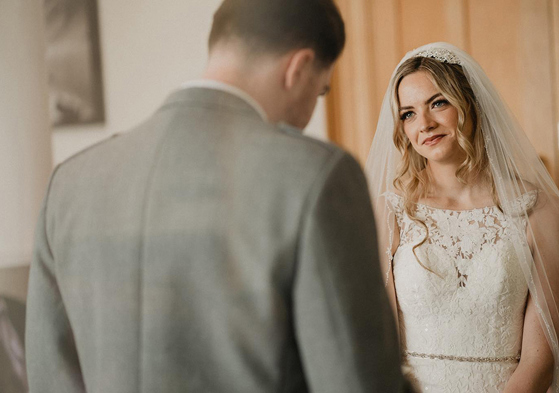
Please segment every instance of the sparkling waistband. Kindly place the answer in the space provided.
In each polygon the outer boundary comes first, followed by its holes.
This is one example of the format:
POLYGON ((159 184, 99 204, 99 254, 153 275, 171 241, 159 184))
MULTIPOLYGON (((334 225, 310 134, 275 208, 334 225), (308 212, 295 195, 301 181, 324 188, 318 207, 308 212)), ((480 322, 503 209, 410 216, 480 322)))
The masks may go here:
POLYGON ((412 357, 427 359, 446 360, 465 362, 495 363, 502 362, 515 363, 519 361, 521 357, 519 352, 519 354, 515 356, 499 357, 470 357, 462 356, 444 355, 428 354, 420 353, 409 351, 404 351, 405 355, 412 357))

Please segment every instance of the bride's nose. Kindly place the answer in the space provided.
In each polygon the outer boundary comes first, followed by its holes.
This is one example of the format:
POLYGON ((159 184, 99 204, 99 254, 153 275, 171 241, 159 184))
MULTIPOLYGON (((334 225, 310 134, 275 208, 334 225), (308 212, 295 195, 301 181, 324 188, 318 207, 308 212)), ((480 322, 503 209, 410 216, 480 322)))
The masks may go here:
POLYGON ((423 112, 423 113, 418 114, 418 118, 419 122, 418 121, 419 131, 422 132, 428 132, 436 128, 437 123, 436 122, 431 115, 427 112, 423 112))

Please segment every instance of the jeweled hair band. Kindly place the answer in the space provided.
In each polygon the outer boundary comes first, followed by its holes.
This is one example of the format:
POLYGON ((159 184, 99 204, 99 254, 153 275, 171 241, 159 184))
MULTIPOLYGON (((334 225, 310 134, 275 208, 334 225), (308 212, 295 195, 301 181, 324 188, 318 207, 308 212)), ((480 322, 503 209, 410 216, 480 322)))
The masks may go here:
POLYGON ((455 54, 448 50, 443 48, 433 48, 418 52, 414 57, 420 57, 431 58, 439 61, 445 63, 462 65, 461 61, 455 54))

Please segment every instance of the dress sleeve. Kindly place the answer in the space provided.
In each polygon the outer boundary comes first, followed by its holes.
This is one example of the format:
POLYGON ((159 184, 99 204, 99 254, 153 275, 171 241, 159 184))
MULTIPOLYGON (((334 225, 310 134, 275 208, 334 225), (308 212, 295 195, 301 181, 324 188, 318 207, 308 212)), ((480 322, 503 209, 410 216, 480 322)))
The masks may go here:
POLYGON ((402 217, 404 208, 403 207, 403 198, 399 195, 391 191, 387 191, 384 195, 386 199, 387 207, 392 211, 396 218, 398 226, 401 228, 402 224, 402 217))

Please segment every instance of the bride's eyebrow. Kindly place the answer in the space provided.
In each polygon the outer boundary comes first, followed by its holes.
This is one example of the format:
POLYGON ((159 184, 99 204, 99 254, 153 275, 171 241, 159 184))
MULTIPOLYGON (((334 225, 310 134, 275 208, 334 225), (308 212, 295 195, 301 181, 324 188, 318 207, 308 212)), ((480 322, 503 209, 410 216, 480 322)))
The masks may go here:
MULTIPOLYGON (((437 93, 431 97, 427 100, 425 101, 425 105, 427 105, 440 96, 441 97, 443 96, 442 93, 437 93)), ((413 106, 406 106, 404 107, 400 107, 399 110, 400 111, 404 110, 413 109, 413 106)))
POLYGON ((430 103, 437 98, 442 97, 443 97, 442 93, 438 93, 434 95, 425 102, 426 105, 430 103))

